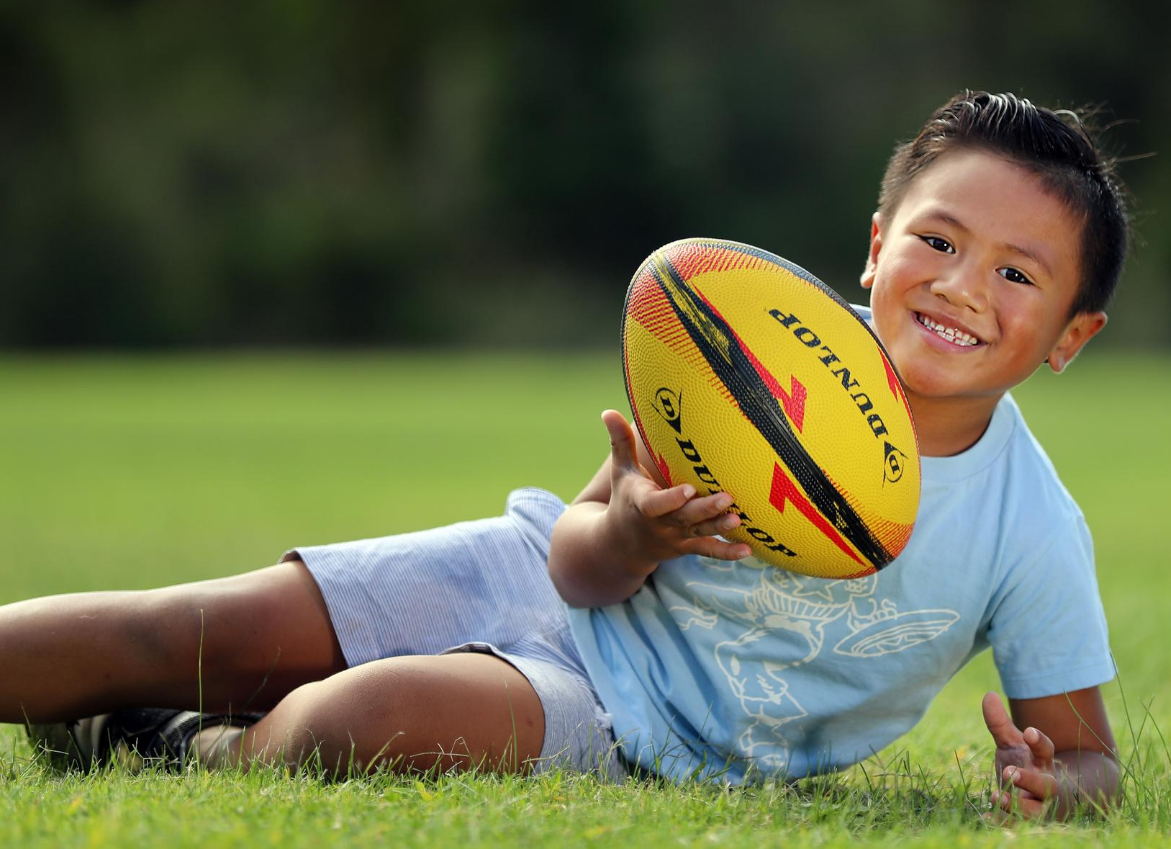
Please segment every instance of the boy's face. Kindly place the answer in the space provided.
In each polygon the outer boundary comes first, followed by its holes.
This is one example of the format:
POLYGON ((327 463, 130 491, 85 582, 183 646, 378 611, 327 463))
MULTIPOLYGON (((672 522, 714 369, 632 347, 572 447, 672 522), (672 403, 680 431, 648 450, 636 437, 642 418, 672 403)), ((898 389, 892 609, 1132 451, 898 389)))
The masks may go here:
POLYGON ((1067 318, 1079 285, 1081 227, 1062 202, 1046 193, 1036 178, 1015 164, 981 150, 948 152, 915 179, 889 222, 876 215, 872 228, 870 254, 861 285, 870 288, 874 325, 912 395, 927 397, 984 397, 992 401, 1029 376, 1047 357, 1053 370, 1060 371, 1105 323, 1104 312, 1067 318))

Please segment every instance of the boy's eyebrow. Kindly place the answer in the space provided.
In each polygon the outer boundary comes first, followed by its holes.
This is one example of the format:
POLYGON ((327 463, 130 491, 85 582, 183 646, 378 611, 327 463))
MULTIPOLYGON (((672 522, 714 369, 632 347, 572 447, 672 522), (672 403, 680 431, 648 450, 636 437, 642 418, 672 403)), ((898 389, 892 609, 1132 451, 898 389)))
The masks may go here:
MULTIPOLYGON (((1048 276, 1052 277, 1052 272, 1047 262, 1036 252, 1025 247, 1012 243, 1006 242, 1001 245, 1013 252, 1021 255, 1029 259, 1041 267, 1048 276)), ((939 210, 930 210, 924 215, 924 219, 941 221, 950 225, 966 234, 971 232, 961 221, 945 211, 939 210)))

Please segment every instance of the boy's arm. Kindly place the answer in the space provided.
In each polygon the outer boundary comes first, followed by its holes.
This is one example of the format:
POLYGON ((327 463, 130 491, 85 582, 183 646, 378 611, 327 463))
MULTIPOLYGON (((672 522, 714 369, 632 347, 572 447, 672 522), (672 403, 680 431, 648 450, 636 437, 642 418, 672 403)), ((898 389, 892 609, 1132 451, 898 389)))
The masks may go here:
POLYGON ((663 560, 692 553, 728 560, 742 559, 751 553, 747 545, 727 542, 714 536, 738 526, 739 516, 725 512, 733 500, 723 493, 698 497, 692 485, 666 487, 645 447, 621 414, 609 409, 602 417, 610 436, 611 454, 588 485, 561 516, 553 529, 548 565, 552 581, 562 598, 570 605, 581 607, 619 603, 634 594, 663 560))
POLYGON ((986 725, 997 746, 995 761, 997 778, 1001 791, 995 801, 1001 810, 1029 818, 1048 816, 1064 819, 1079 806, 1109 809, 1117 797, 1119 770, 1114 740, 1098 686, 1036 699, 1010 699, 1011 719, 996 693, 985 694, 982 706, 986 725))

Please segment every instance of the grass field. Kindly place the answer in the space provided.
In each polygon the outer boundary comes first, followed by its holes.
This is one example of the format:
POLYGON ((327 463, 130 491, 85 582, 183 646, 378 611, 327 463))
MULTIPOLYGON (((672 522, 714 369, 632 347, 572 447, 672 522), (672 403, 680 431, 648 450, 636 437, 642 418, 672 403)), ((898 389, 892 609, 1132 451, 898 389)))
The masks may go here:
MULTIPOLYGON (((497 513, 509 488, 536 484, 572 498, 606 454, 606 436, 596 414, 606 406, 626 408, 618 368, 611 356, 373 355, 0 359, 0 603, 48 593, 107 588, 137 588, 230 574, 269 564, 292 545, 386 534, 497 513)), ((0 846, 145 846, 492 845, 526 841, 569 845, 843 845, 901 843, 983 845, 1009 839, 979 819, 989 777, 990 745, 979 714, 980 695, 998 685, 989 657, 981 657, 946 687, 917 730, 879 757, 843 775, 796 785, 727 792, 712 787, 641 784, 613 787, 566 775, 523 780, 474 776, 426 778, 382 776, 336 783, 259 771, 247 774, 54 776, 32 758, 17 727, 0 728, 0 846)), ((1121 677, 1105 694, 1128 771, 1125 804, 1108 821, 1015 829, 1013 840, 1066 840, 1123 845, 1161 844, 1171 832, 1171 756, 1161 737, 1171 731, 1165 643, 1168 556, 1163 545, 1171 453, 1164 442, 1171 401, 1162 391, 1171 375, 1171 357, 1091 352, 1062 377, 1041 373, 1015 393, 1033 427, 1089 519, 1096 541, 1100 582, 1121 677)))

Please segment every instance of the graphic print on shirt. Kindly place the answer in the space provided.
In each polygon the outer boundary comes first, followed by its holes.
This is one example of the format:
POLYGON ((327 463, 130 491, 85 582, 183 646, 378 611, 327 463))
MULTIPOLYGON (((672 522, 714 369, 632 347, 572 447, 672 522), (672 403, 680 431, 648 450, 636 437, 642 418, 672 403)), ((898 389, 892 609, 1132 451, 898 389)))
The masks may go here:
POLYGON ((786 769, 792 745, 785 733, 785 726, 808 715, 797 694, 792 692, 785 672, 814 660, 822 653, 829 632, 834 654, 864 661, 907 649, 940 636, 960 618, 956 611, 945 609, 900 611, 890 598, 875 598, 878 576, 833 580, 798 575, 754 560, 731 562, 700 558, 710 571, 730 573, 749 569, 748 581, 730 580, 719 585, 690 580, 686 586, 694 593, 695 605, 677 605, 669 608, 683 632, 695 627, 712 630, 720 618, 745 626, 738 636, 715 643, 714 658, 750 722, 736 743, 737 754, 767 769, 786 769), (767 637, 772 637, 769 659, 763 659, 749 647, 767 637), (785 657, 772 652, 775 646, 789 647, 791 654, 785 657), (775 639, 777 630, 791 633, 795 638, 779 641, 775 639), (759 575, 752 590, 741 588, 752 585, 751 572, 759 575))

